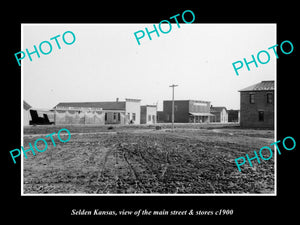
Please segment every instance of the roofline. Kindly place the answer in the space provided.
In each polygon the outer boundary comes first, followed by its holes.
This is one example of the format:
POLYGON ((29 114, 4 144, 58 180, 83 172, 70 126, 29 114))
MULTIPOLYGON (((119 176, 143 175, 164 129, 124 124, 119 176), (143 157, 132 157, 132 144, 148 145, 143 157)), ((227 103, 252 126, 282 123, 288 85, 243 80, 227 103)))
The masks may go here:
POLYGON ((256 92, 263 91, 274 91, 275 89, 275 81, 273 80, 263 80, 258 83, 256 83, 252 85, 246 87, 242 89, 238 90, 238 92, 254 92, 258 91, 256 92), (263 90, 245 90, 243 89, 247 89, 251 87, 251 88, 255 86, 263 83, 264 82, 270 82, 274 83, 273 89, 265 90, 261 89, 263 90))
POLYGON ((238 92, 261 92, 263 91, 268 92, 273 91, 276 89, 264 90, 244 90, 240 89, 242 90, 238 90, 238 92))
MULTIPOLYGON (((209 103, 212 101, 200 100, 186 99, 188 100, 173 100, 176 101, 193 101, 204 102, 209 103)), ((171 100, 162 100, 165 101, 173 101, 171 100)))
POLYGON ((94 111, 109 112, 126 112, 126 110, 116 109, 92 109, 88 110, 76 109, 53 109, 49 111, 83 111, 81 112, 88 111, 94 111))
MULTIPOLYGON (((70 107, 85 108, 91 108, 92 110, 97 109, 103 108, 101 109, 104 110, 120 110, 124 111, 126 107, 126 101, 100 101, 98 102, 61 102, 54 106, 53 109, 55 109, 66 110, 64 109, 70 107), (123 107, 117 107, 117 109, 115 109, 114 107, 110 108, 112 107, 105 108, 101 107, 97 107, 81 106, 70 106, 67 104, 72 104, 76 105, 76 104, 80 105, 89 104, 98 104, 96 103, 100 104, 104 103, 113 104, 119 104, 117 103, 123 104, 125 104, 121 106, 123 107), (64 106, 65 103, 68 106, 64 106), (61 104, 62 106, 59 105, 61 104), (120 109, 121 108, 123 109, 120 109)), ((77 110, 79 110, 78 108, 77 110)))
POLYGON ((27 110, 43 111, 53 111, 53 109, 49 109, 41 108, 32 107, 27 110))
POLYGON ((59 102, 56 106, 60 104, 71 104, 69 103, 75 104, 77 103, 81 104, 92 103, 124 103, 127 101, 98 101, 84 102, 77 102, 71 101, 73 102, 59 102))
POLYGON ((157 107, 157 105, 141 105, 141 107, 157 107))
POLYGON ((111 112, 124 112, 127 110, 123 109, 109 109, 97 108, 93 108, 84 107, 77 109, 61 108, 54 108, 50 110, 53 111, 58 111, 56 110, 61 111, 96 111, 111 112))
POLYGON ((210 107, 210 110, 215 110, 215 112, 221 112, 224 108, 226 112, 227 111, 229 110, 224 106, 214 106, 210 107), (220 111, 215 108, 220 108, 221 110, 220 111))

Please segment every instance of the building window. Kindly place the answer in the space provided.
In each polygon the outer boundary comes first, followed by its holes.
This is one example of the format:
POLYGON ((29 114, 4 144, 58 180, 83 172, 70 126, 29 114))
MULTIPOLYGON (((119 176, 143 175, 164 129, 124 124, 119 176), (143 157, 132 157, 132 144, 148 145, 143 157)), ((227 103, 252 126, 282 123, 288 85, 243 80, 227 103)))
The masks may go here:
POLYGON ((258 117, 259 121, 264 121, 264 111, 259 111, 258 113, 258 117))
POLYGON ((117 113, 113 113, 113 119, 116 120, 117 118, 117 113))
POLYGON ((249 94, 249 100, 250 104, 254 104, 254 94, 249 94))
POLYGON ((151 115, 148 115, 148 121, 151 121, 151 115))
POLYGON ((107 113, 105 113, 105 121, 107 121, 107 113))
POLYGON ((136 113, 132 113, 132 120, 135 121, 136 119, 136 113))
POLYGON ((267 103, 272 104, 273 102, 273 94, 271 93, 267 93, 267 103))
POLYGON ((121 116, 119 112, 118 114, 118 121, 122 120, 121 119, 121 116))

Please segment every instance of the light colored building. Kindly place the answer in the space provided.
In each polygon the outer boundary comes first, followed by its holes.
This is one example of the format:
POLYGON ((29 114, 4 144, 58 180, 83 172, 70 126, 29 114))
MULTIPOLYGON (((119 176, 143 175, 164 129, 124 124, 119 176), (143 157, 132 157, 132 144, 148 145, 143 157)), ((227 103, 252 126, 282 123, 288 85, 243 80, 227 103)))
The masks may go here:
POLYGON ((141 106, 141 124, 156 124, 157 116, 157 106, 155 105, 143 105, 145 106, 141 106))
POLYGON ((93 124, 104 125, 104 114, 102 110, 90 109, 55 109, 54 112, 54 120, 56 125, 61 124, 93 124))
POLYGON ((65 124, 63 123, 71 124, 140 124, 140 99, 128 99, 128 98, 124 101, 120 101, 117 98, 116 101, 94 102, 64 102, 60 103, 54 107, 55 115, 58 115, 58 113, 62 113, 61 118, 55 116, 55 124, 65 124), (75 118, 68 120, 64 119, 71 111, 76 113, 75 118), (88 123, 87 123, 85 118, 88 113, 88 117, 90 118, 88 123))
POLYGON ((23 101, 23 126, 31 125, 30 124, 31 118, 30 111, 29 111, 31 107, 26 101, 23 101))
POLYGON ((140 124, 140 117, 141 111, 140 104, 141 100, 139 99, 130 99, 126 98, 125 101, 125 107, 124 109, 126 114, 125 124, 131 124, 129 123, 136 124, 140 124))
POLYGON ((210 109, 210 113, 214 115, 213 117, 212 115, 210 122, 214 122, 227 123, 228 121, 228 113, 226 107, 215 107, 211 106, 210 109))

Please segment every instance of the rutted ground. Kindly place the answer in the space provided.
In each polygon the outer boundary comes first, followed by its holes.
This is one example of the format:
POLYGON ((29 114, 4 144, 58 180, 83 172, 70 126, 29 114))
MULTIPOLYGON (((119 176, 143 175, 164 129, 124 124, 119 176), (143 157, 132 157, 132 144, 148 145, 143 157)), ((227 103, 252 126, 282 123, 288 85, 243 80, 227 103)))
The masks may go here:
MULTIPOLYGON (((259 163, 254 162, 254 167, 250 167, 249 164, 242 167, 242 172, 239 172, 233 159, 243 156, 247 153, 251 155, 253 151, 270 144, 269 140, 273 140, 274 132, 269 130, 246 130, 226 128, 227 129, 178 129, 174 133, 162 130, 157 131, 149 129, 140 132, 136 129, 111 133, 73 134, 71 140, 66 143, 60 143, 55 136, 57 147, 49 145, 47 150, 34 156, 30 156, 24 160, 24 193, 124 193, 191 193, 195 194, 216 193, 274 193, 274 163, 273 159, 259 163)), ((33 143, 38 137, 25 136, 24 145, 28 147, 28 142, 33 143)))

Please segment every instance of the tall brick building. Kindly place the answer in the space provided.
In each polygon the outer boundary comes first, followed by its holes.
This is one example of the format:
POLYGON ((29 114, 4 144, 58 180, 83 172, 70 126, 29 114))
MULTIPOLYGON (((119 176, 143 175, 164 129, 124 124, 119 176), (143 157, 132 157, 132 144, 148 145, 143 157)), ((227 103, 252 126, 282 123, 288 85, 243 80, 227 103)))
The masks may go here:
POLYGON ((274 81, 262 81, 262 82, 252 85, 241 90, 239 90, 240 94, 240 123, 241 127, 265 128, 274 128, 274 81))

